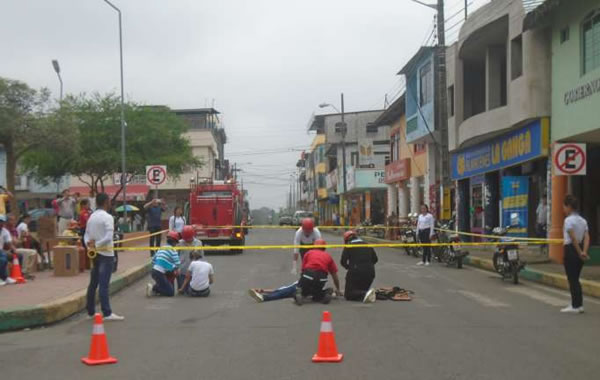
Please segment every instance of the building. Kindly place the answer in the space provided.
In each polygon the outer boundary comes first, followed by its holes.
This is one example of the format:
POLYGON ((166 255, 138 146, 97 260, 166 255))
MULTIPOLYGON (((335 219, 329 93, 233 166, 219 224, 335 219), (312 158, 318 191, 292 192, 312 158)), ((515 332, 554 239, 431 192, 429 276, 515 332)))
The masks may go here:
POLYGON ((511 215, 519 214, 519 235, 533 236, 535 232, 535 212, 540 199, 548 190, 548 158, 550 102, 551 87, 550 82, 550 37, 546 30, 525 30, 522 25, 526 14, 521 0, 495 0, 483 6, 469 16, 461 28, 458 42, 447 49, 448 136, 451 155, 451 175, 456 187, 456 207, 459 229, 479 233, 488 232, 488 227, 509 225, 511 215))
POLYGON ((324 154, 326 173, 319 177, 319 188, 324 185, 327 190, 326 196, 319 200, 321 219, 327 221, 332 221, 334 213, 339 214, 341 223, 355 225, 368 220, 374 223, 384 223, 386 205, 385 164, 389 156, 389 127, 372 124, 383 111, 377 110, 344 113, 344 119, 346 126, 345 134, 341 122, 341 114, 314 115, 309 124, 309 131, 316 131, 318 135, 325 135, 324 154), (346 170, 344 168, 344 150, 345 154, 346 170))
MULTIPOLYGON (((587 173, 583 175, 560 176, 555 173, 552 177, 551 198, 552 209, 551 214, 552 229, 549 237, 562 239, 562 227, 564 216, 562 209, 562 201, 567 193, 574 194, 580 201, 582 214, 588 222, 592 246, 590 253, 593 261, 600 262, 600 204, 597 199, 596 191, 600 186, 600 173, 594 163, 600 161, 600 121, 598 117, 600 106, 600 3, 595 0, 584 0, 554 1, 537 1, 535 5, 539 5, 528 14, 524 21, 524 28, 530 33, 548 33, 551 40, 551 96, 552 102, 551 121, 551 136, 553 143, 586 143, 587 173)), ((553 246, 551 250, 551 257, 560 258, 562 254, 561 246, 553 246)))
POLYGON ((420 206, 424 201, 424 177, 427 172, 428 158, 420 144, 408 144, 406 132, 406 94, 403 94, 384 111, 375 122, 376 125, 389 126, 390 130, 389 160, 385 168, 385 182, 387 186, 387 212, 389 216, 393 213, 401 218, 406 218, 409 213, 418 213, 420 206))

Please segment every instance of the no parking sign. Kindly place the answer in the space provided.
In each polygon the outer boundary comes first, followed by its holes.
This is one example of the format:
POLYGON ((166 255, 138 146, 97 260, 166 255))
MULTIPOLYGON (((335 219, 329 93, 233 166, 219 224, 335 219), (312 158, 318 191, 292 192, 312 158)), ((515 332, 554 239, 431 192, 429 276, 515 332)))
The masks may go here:
POLYGON ((557 175, 586 175, 586 144, 566 143, 554 144, 553 159, 554 173, 557 175))

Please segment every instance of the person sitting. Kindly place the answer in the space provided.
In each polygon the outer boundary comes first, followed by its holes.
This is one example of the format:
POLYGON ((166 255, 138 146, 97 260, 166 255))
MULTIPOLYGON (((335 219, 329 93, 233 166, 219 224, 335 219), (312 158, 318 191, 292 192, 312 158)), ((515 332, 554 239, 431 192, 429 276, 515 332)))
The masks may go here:
POLYGON ((17 228, 16 219, 14 215, 9 215, 5 226, 11 236, 11 243, 12 245, 11 250, 18 255, 22 272, 25 275, 30 275, 37 266, 37 253, 34 249, 24 248, 23 241, 20 237, 17 228))
MULTIPOLYGON (((373 303, 376 299, 376 291, 371 286, 375 276, 375 265, 378 260, 375 250, 369 247, 344 247, 340 263, 347 271, 344 294, 347 301, 362 301, 365 303, 373 303)), ((344 243, 348 245, 366 244, 363 240, 359 238, 355 231, 347 231, 344 235, 344 243)))
POLYGON ((22 268, 23 256, 16 253, 9 230, 5 227, 6 219, 5 215, 0 215, 0 286, 8 284, 15 284, 16 280, 8 276, 8 265, 13 259, 13 255, 17 255, 19 261, 22 268))
POLYGON ((39 262, 42 263, 44 262, 44 257, 42 252, 41 245, 37 239, 30 233, 29 228, 29 223, 31 222, 31 218, 29 214, 24 214, 21 219, 17 226, 17 230, 18 238, 22 244, 23 248, 33 249, 36 251, 40 258, 39 262))
POLYGON ((276 289, 271 289, 253 288, 248 290, 248 294, 254 299, 258 302, 264 302, 277 300, 287 298, 293 298, 297 290, 298 280, 292 284, 280 287, 276 289))
POLYGON ((200 258, 203 258, 203 251, 196 248, 185 249, 184 247, 202 247, 202 242, 195 237, 196 233, 192 225, 187 225, 183 227, 181 235, 182 237, 178 245, 181 249, 178 250, 181 264, 179 270, 179 274, 177 278, 177 282, 178 288, 182 288, 185 280, 186 274, 192 260, 191 255, 195 252, 199 253, 200 258))
POLYGON ((210 285, 214 283, 214 270, 212 265, 205 261, 201 260, 202 256, 201 252, 197 251, 193 251, 191 255, 192 255, 193 260, 190 264, 185 276, 185 280, 179 291, 180 294, 186 294, 193 297, 208 297, 210 294, 210 285))
MULTIPOLYGON (((337 294, 342 295, 339 284, 338 269, 330 254, 326 252, 324 248, 318 248, 307 251, 304 255, 302 262, 302 271, 297 290, 294 298, 296 305, 302 305, 304 298, 311 296, 313 301, 321 302, 325 304, 329 303, 331 299, 331 295, 325 291, 324 287, 327 281, 328 273, 332 277, 337 294)), ((317 239, 314 245, 321 246, 327 245, 324 239, 317 239)))
POLYGON ((146 287, 146 295, 149 297, 156 295, 171 297, 175 295, 175 290, 173 284, 169 279, 169 276, 177 276, 180 265, 180 260, 177 251, 171 248, 176 247, 180 239, 180 234, 175 231, 169 231, 167 234, 167 245, 162 247, 157 251, 152 260, 153 264, 151 275, 156 284, 148 283, 146 287))

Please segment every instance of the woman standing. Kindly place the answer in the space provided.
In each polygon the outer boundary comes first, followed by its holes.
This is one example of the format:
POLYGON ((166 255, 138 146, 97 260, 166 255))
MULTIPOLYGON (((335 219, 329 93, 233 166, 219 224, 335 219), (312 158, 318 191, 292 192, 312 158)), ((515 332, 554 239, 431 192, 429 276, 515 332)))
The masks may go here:
POLYGON ((169 222, 169 230, 176 231, 180 233, 182 233, 185 225, 185 220, 183 216, 182 208, 178 206, 179 207, 176 207, 174 211, 174 215, 170 217, 169 222))
POLYGON ((570 305, 560 310, 561 312, 568 313, 584 313, 581 285, 579 279, 585 260, 589 259, 588 252, 590 241, 588 226, 586 220, 577 213, 578 200, 572 195, 567 195, 564 200, 563 205, 564 212, 567 216, 564 222, 563 229, 564 259, 563 261, 569 285, 572 301, 570 305))
MULTIPOLYGON (((431 237, 434 233, 434 220, 433 215, 429 213, 429 207, 425 204, 421 204, 421 212, 418 217, 417 228, 417 232, 419 241, 424 244, 428 244, 431 243, 431 237)), ((429 266, 431 261, 431 246, 423 246, 423 260, 416 265, 422 265, 429 266)))

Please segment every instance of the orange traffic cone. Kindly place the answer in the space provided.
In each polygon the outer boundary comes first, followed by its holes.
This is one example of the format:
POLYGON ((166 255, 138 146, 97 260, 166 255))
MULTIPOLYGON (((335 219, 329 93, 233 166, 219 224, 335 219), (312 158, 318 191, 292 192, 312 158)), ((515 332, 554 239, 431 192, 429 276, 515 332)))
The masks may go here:
POLYGON ((337 347, 335 342, 335 338, 332 325, 330 311, 323 311, 323 317, 320 329, 320 333, 317 352, 312 359, 313 362, 341 362, 343 358, 343 354, 338 353, 337 347))
POLYGON ((97 312, 94 317, 94 322, 90 347, 89 356, 81 358, 82 362, 88 365, 96 365, 117 363, 117 359, 110 356, 108 346, 104 329, 102 315, 97 312))
POLYGON ((10 277, 14 279, 15 280, 17 284, 21 284, 26 283, 26 279, 23 277, 20 265, 17 254, 13 254, 13 260, 11 272, 10 277))

